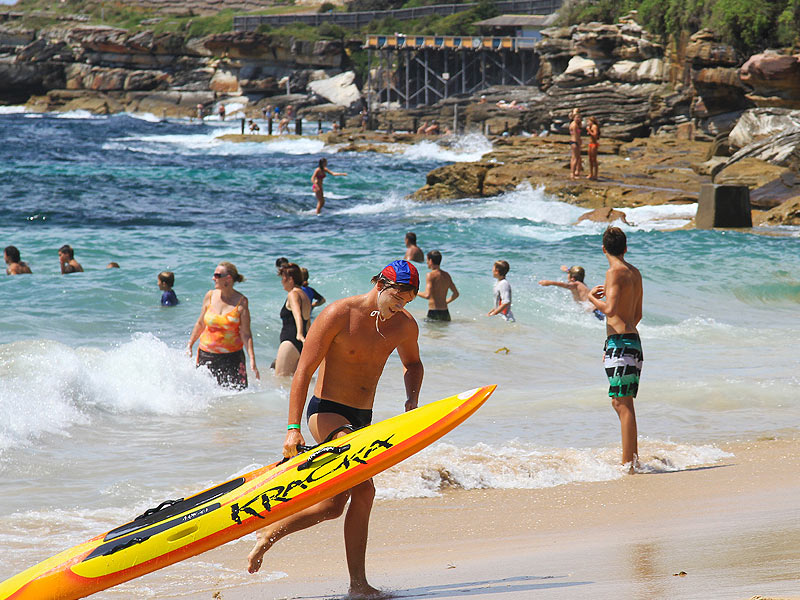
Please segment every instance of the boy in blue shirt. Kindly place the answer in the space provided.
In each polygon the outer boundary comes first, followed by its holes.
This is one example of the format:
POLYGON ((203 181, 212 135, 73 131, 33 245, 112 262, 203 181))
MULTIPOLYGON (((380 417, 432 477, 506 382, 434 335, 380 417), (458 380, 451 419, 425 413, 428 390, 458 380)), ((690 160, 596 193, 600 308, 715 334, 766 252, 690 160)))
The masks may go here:
POLYGON ((173 306, 178 305, 179 301, 173 289, 172 288, 174 284, 174 273, 169 271, 164 271, 158 274, 158 286, 161 291, 162 289, 161 306, 173 306))

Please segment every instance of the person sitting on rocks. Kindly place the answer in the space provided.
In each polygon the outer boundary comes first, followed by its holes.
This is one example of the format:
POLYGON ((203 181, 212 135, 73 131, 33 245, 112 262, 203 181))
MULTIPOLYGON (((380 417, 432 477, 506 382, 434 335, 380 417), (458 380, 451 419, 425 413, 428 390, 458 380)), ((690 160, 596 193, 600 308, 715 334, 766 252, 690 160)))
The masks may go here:
POLYGON ((439 125, 437 121, 432 121, 432 123, 426 128, 424 133, 428 135, 434 135, 439 133, 440 129, 439 125))
POLYGON ((428 122, 427 121, 423 121, 421 125, 419 127, 416 132, 418 134, 426 134, 426 130, 428 126, 428 122))

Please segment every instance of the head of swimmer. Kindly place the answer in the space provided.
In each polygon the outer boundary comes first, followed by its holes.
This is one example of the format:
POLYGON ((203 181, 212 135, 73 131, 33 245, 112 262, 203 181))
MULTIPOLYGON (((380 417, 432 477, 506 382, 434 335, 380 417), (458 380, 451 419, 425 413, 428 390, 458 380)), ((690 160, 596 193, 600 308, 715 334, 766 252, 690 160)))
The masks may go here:
POLYGON ((571 267, 567 270, 568 281, 576 281, 583 282, 585 278, 585 271, 583 267, 575 265, 571 267))
POLYGON ((372 278, 371 282, 374 284, 377 291, 377 308, 382 319, 387 320, 399 312, 402 312, 407 304, 416 298, 418 289, 409 284, 397 283, 391 281, 380 273, 372 278))
POLYGON ((296 263, 284 263, 279 269, 279 274, 281 278, 281 282, 285 290, 289 291, 296 287, 302 286, 303 281, 301 268, 296 263))
POLYGON ((218 264, 215 269, 213 275, 213 281, 216 289, 227 288, 232 288, 235 283, 244 281, 244 277, 240 274, 238 272, 237 268, 230 262, 223 261, 218 264))

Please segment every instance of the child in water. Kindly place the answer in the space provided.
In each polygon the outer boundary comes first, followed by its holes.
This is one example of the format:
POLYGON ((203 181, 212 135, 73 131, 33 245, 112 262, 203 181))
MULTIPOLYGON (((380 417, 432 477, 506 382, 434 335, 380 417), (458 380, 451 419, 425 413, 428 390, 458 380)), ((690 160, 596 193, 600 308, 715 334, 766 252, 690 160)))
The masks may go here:
POLYGON ((179 302, 177 296, 173 289, 174 283, 174 273, 169 271, 165 271, 158 274, 158 286, 161 291, 162 289, 161 306, 176 306, 179 302))
MULTIPOLYGON (((570 290, 575 301, 583 306, 588 310, 592 310, 588 298, 590 290, 584 283, 585 271, 583 267, 575 265, 571 267, 562 266, 561 270, 567 273, 567 282, 548 280, 540 280, 539 284, 543 286, 555 286, 570 290)), ((594 309, 593 313, 598 319, 603 320, 605 315, 598 309, 594 309)))
POLYGON ((498 280, 494 287, 495 301, 495 307, 486 314, 492 316, 499 314, 507 321, 515 321, 514 315, 511 311, 512 296, 510 283, 506 280, 506 276, 510 268, 509 263, 504 260, 494 262, 492 274, 498 280))

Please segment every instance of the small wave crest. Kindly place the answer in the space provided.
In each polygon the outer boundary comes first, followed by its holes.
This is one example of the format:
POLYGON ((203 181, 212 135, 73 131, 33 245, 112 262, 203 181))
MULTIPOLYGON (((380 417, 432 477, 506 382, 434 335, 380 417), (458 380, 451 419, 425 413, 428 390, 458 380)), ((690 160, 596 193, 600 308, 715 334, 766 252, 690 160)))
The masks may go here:
POLYGON ((409 160, 423 161, 472 162, 480 160, 482 156, 492 150, 492 144, 486 137, 480 134, 468 134, 457 138, 449 145, 444 145, 437 141, 424 140, 405 149, 402 156, 409 160))
POLYGON ((85 348, 73 348, 53 341, 14 342, 0 348, 0 451, 16 445, 24 445, 47 433, 66 433, 71 425, 91 423, 92 410, 98 408, 112 412, 142 411, 159 414, 180 414, 204 408, 219 391, 216 383, 207 371, 197 369, 183 353, 170 347, 151 334, 136 334, 131 341, 107 351, 85 348))
POLYGON ((107 120, 109 117, 102 115, 97 115, 87 110, 82 109, 78 110, 70 111, 54 114, 55 118, 62 119, 85 120, 107 120))
POLYGON ((16 105, 12 106, 0 106, 0 115, 11 114, 21 114, 27 112, 27 108, 23 105, 16 105))
MULTIPOLYGON (((384 499, 395 499, 438 496, 444 488, 478 489, 541 489, 576 482, 595 482, 619 479, 625 475, 625 469, 619 463, 619 448, 557 448, 547 449, 518 441, 514 441, 502 447, 480 443, 463 449, 447 443, 439 443, 375 477, 377 497, 384 499)), ((711 445, 697 446, 645 439, 640 441, 640 471, 649 473, 677 471, 716 462, 733 455, 711 445)))

